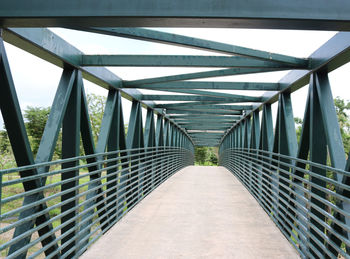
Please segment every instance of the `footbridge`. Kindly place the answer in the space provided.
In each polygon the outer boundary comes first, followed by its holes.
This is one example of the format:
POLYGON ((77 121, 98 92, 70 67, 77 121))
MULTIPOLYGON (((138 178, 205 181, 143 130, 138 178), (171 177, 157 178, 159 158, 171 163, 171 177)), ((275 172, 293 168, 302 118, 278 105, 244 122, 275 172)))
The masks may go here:
MULTIPOLYGON (((348 0, 324 1, 225 1, 163 0, 117 1, 104 0, 67 1, 39 0, 35 1, 1 0, 0 5, 0 109, 17 167, 1 170, 0 187, 0 256, 8 258, 199 258, 207 257, 246 258, 350 258, 350 163, 344 147, 328 74, 350 62, 350 4, 348 0), (60 68, 62 72, 37 152, 33 152, 11 70, 11 57, 7 55, 8 43, 60 68), (257 49, 163 31, 172 27, 212 28, 284 29, 338 31, 308 57, 299 57, 260 50, 257 38, 257 49), (53 27, 59 27, 110 39, 129 39, 210 52, 206 55, 130 55, 112 54, 88 55, 58 34, 53 27), (108 91, 98 137, 94 138, 85 87, 86 81, 108 91), (154 73, 160 67, 187 67, 204 68, 200 71, 126 80, 109 67, 154 67, 154 73), (308 90, 300 134, 297 139, 291 95, 302 87, 308 90), (195 167, 194 150, 201 146, 218 148, 219 167, 195 167), (288 71, 278 82, 215 80, 219 78, 271 72, 288 71), (126 129, 124 98, 132 102, 126 129), (56 145, 63 145, 59 159, 53 159, 56 145), (278 106, 275 114, 272 108, 273 104, 278 106)), ((348 91, 347 82, 343 82, 344 92, 348 91)))

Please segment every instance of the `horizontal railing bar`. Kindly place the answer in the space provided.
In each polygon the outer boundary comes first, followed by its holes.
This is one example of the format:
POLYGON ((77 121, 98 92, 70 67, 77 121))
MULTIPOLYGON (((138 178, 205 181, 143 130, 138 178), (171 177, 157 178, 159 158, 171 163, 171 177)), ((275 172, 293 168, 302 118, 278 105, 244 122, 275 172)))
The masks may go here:
MULTIPOLYGON (((220 163, 228 168, 237 176, 259 202, 267 213, 273 212, 272 218, 289 240, 293 243, 293 240, 289 236, 290 233, 299 244, 302 250, 298 249, 301 254, 307 254, 309 248, 316 255, 322 257, 324 253, 331 257, 335 256, 327 246, 331 247, 340 254, 345 257, 349 256, 334 240, 329 237, 330 234, 342 242, 349 248, 350 242, 342 233, 335 230, 331 225, 326 223, 320 216, 330 221, 348 233, 350 232, 350 227, 346 225, 343 221, 333 216, 331 212, 318 206, 323 206, 329 208, 343 216, 350 217, 350 214, 333 203, 328 200, 332 197, 343 202, 349 203, 350 199, 338 193, 327 188, 316 184, 305 178, 292 173, 298 171, 332 186, 339 189, 349 191, 350 187, 346 185, 326 176, 319 175, 310 170, 297 167, 295 163, 300 163, 304 166, 308 165, 329 172, 336 173, 348 176, 350 173, 343 170, 305 160, 261 150, 242 148, 229 148, 220 153, 220 163), (328 197, 323 197, 309 190, 306 186, 317 190, 328 197), (288 235, 283 229, 283 225, 279 224, 279 221, 288 225, 289 231, 288 235), (323 205, 317 205, 311 202, 311 198, 318 200, 323 205), (319 224, 328 234, 316 227, 315 223, 319 224), (316 244, 317 248, 309 241, 305 244, 307 238, 316 244), (308 230, 313 229, 317 237, 308 230), (281 176, 278 172, 282 173, 286 176, 281 176), (287 215, 287 217, 280 218, 283 215, 287 215), (294 235, 294 230, 299 236, 294 235), (321 243, 321 239, 326 243, 321 243), (314 223, 310 222, 311 218, 314 223), (314 208, 314 212, 310 210, 314 208)), ((311 253, 308 257, 314 257, 311 253)))
MULTIPOLYGON (((103 159, 100 163, 104 164, 111 161, 115 162, 115 165, 110 166, 68 179, 67 181, 62 181, 58 184, 45 185, 43 189, 37 188, 37 192, 85 177, 88 177, 102 171, 111 170, 115 168, 121 168, 121 169, 92 180, 88 183, 82 184, 62 192, 52 197, 45 198, 38 203, 43 203, 51 199, 60 197, 67 192, 78 190, 86 186, 92 182, 100 181, 106 178, 115 176, 114 180, 108 179, 104 184, 100 184, 96 187, 85 191, 71 198, 50 207, 45 210, 26 218, 25 220, 31 220, 38 216, 48 212, 65 204, 84 197, 87 193, 101 189, 108 185, 116 183, 112 188, 108 188, 97 195, 58 215, 53 217, 45 224, 36 227, 24 233, 0 247, 1 251, 15 242, 28 236, 51 223, 60 219, 75 210, 81 208, 93 200, 105 195, 114 190, 113 197, 119 197, 112 202, 119 204, 119 200, 141 188, 141 192, 135 193, 135 197, 128 202, 116 211, 111 205, 109 201, 111 197, 106 197, 107 201, 106 205, 98 211, 88 216, 88 218, 78 223, 77 227, 82 226, 83 223, 89 220, 107 207, 108 211, 107 215, 111 216, 109 211, 114 211, 114 215, 117 214, 126 207, 129 207, 121 215, 116 217, 117 220, 134 206, 138 201, 144 197, 176 171, 191 160, 180 160, 184 162, 176 162, 174 167, 174 161, 180 158, 185 159, 184 155, 190 151, 179 148, 168 150, 160 150, 158 147, 155 151, 149 152, 137 153, 129 156, 113 158, 108 161, 103 159), (129 184, 123 183, 123 188, 119 188, 118 181, 135 173, 137 174, 129 179, 129 184), (136 183, 131 183, 133 179, 137 180, 137 184, 132 188, 124 193, 124 191, 136 183), (166 170, 165 175, 158 169, 165 169, 170 166, 170 170, 166 170), (137 159, 129 160, 129 158, 137 155, 137 159), (149 159, 153 158, 152 162, 146 161, 146 158, 149 159), (120 175, 124 171, 130 171, 126 174, 120 175), (163 157, 159 157, 159 151, 161 151, 163 157), (126 162, 121 162, 124 158, 128 160, 126 162), (133 202, 137 202, 130 207, 133 202), (123 165, 128 166, 124 169, 123 165), (122 196, 119 192, 123 192, 122 196), (166 153, 168 156, 164 157, 166 153)), ((84 215, 104 202, 104 199, 93 206, 73 217, 69 220, 55 228, 53 232, 58 231, 64 227, 80 218, 84 215)), ((33 242, 11 254, 11 258, 24 252, 31 247, 45 239, 49 233, 47 233, 33 242)), ((53 245, 76 229, 66 232, 50 244, 53 245)), ((22 223, 15 222, 18 224, 12 224, 8 227, 1 229, 5 232, 22 223)), ((51 246, 45 246, 35 253, 40 254, 51 246)), ((22 208, 22 210, 36 206, 36 202, 22 208)), ((78 166, 83 168, 92 166, 90 163, 83 166, 78 166)), ((76 170, 76 167, 70 167, 68 171, 76 170)), ((11 213, 20 213, 17 209, 11 213)), ((63 246, 59 249, 61 250, 66 246, 63 246)), ((99 221, 98 217, 94 222, 99 221)), ((6 213, 3 217, 10 214, 6 213)))

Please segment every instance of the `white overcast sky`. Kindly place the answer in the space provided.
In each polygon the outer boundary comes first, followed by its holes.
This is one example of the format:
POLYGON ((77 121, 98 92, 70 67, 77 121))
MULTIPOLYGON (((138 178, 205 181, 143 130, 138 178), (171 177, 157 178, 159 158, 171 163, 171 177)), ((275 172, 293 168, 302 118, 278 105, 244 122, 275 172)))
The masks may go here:
MULTIPOLYGON (((193 29, 175 28, 167 29, 163 28, 159 30, 216 41, 277 53, 300 57, 307 57, 337 32, 305 31, 281 30, 226 29, 193 29)), ((28 106, 45 107, 51 106, 62 71, 63 70, 19 49, 6 43, 5 45, 21 108, 24 109, 28 106)), ((195 55, 220 55, 216 53, 141 41, 56 28, 53 31, 86 54, 150 54, 195 55)), ((116 67, 109 69, 123 79, 130 80, 199 71, 214 70, 203 68, 156 68, 116 67)), ((329 74, 334 97, 340 96, 346 100, 350 100, 350 91, 348 90, 350 66, 348 64, 329 74)), ((242 76, 231 76, 216 78, 202 79, 213 81, 245 81, 268 82, 278 82, 288 71, 242 76)), ((294 117, 303 117, 307 91, 307 86, 292 94, 294 117)), ((106 90, 84 80, 86 92, 107 95, 106 90)), ((127 124, 131 104, 126 101, 124 105, 124 118, 127 124)), ((238 94, 260 95, 264 92, 249 92, 245 91, 238 94)), ((0 114, 0 127, 3 128, 3 122, 0 114)), ((276 103, 272 108, 276 110, 276 103)))

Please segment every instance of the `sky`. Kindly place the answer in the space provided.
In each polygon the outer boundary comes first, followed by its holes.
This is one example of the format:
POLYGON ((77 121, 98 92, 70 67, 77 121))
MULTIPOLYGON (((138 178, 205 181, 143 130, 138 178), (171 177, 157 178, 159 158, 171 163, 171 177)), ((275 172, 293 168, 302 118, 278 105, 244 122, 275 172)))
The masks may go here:
MULTIPOLYGON (((153 28, 153 29, 205 39, 223 42, 230 44, 298 57, 306 58, 329 39, 337 32, 319 31, 267 30, 241 29, 218 29, 166 28, 153 28)), ((39 107, 46 107, 51 105, 55 94, 62 71, 62 69, 23 51, 9 44, 5 44, 6 51, 22 111, 28 106, 39 107)), ((151 54, 192 55, 221 55, 216 53, 135 40, 57 28, 51 28, 54 32, 86 54, 151 54)), ((212 68, 162 68, 128 67, 110 67, 109 69, 124 80, 131 80, 161 76, 212 70, 212 68)), ((350 101, 350 91, 347 90, 348 76, 350 65, 347 64, 329 74, 330 81, 334 97, 339 96, 350 101)), ((212 81, 235 81, 278 82, 288 71, 276 72, 205 79, 212 81)), ((292 94, 294 117, 303 117, 308 87, 304 87, 292 94)), ((93 93, 106 96, 108 91, 85 80, 84 85, 87 93, 93 93)), ((129 121, 130 102, 123 100, 125 122, 129 121)), ((264 92, 252 91, 222 91, 236 94, 261 95, 264 92)), ((277 107, 277 102, 272 106, 275 115, 277 107)), ((3 128, 3 122, 0 114, 0 128, 3 128)), ((144 91, 147 95, 151 91, 144 91)), ((144 111, 143 118, 146 115, 144 111)))

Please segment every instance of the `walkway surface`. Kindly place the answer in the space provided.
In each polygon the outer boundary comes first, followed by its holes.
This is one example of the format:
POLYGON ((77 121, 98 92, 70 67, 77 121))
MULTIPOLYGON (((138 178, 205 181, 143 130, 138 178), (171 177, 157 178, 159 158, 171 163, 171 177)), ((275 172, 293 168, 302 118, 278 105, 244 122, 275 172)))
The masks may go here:
POLYGON ((222 167, 200 167, 190 166, 177 173, 160 186, 142 201, 119 222, 93 245, 81 258, 85 259, 114 258, 225 258, 299 258, 295 250, 255 200, 244 187, 229 171, 222 167))

